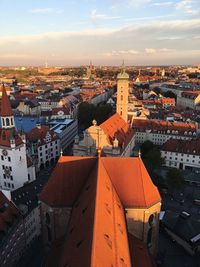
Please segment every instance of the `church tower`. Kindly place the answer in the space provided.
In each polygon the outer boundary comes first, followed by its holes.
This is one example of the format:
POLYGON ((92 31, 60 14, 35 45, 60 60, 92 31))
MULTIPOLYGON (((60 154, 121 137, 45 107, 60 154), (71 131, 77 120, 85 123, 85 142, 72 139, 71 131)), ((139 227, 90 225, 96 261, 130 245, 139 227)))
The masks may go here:
POLYGON ((124 63, 123 64, 121 68, 121 72, 117 75, 117 112, 127 123, 128 121, 128 105, 129 87, 129 75, 126 73, 124 63))
POLYGON ((26 145, 25 138, 17 132, 15 126, 14 117, 9 99, 6 92, 5 86, 3 84, 2 88, 1 111, 0 113, 1 117, 1 123, 2 127, 0 129, 0 158, 1 156, 0 165, 0 189, 2 189, 11 191, 16 189, 24 185, 24 183, 32 181, 35 179, 35 169, 31 161, 26 155, 26 145))

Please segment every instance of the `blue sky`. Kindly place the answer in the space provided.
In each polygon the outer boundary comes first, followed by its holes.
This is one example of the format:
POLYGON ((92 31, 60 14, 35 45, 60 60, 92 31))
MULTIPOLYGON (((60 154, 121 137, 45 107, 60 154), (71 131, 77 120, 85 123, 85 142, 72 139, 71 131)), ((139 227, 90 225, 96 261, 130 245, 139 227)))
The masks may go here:
POLYGON ((25 0, 0 0, 0 8, 1 12, 0 21, 0 65, 42 65, 46 60, 49 65, 72 65, 87 64, 91 59, 95 65, 119 65, 124 58, 129 65, 184 64, 196 64, 200 62, 200 0, 194 0, 100 0, 25 0))

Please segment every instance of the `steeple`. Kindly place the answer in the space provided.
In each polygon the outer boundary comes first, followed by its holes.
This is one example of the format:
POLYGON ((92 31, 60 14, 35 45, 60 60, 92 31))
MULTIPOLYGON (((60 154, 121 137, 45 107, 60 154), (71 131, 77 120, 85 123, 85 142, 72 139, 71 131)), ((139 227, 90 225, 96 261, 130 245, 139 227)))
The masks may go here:
POLYGON ((121 72, 117 75, 117 79, 127 79, 128 80, 129 79, 129 75, 126 73, 126 69, 124 61, 124 59, 121 67, 121 72))
POLYGON ((11 106, 9 98, 8 98, 4 84, 2 86, 2 92, 1 109, 1 113, 0 111, 1 118, 1 122, 2 128, 7 129, 13 128, 15 127, 14 120, 13 112, 11 106))
POLYGON ((1 116, 4 117, 13 116, 13 114, 9 98, 8 97, 6 91, 4 83, 2 86, 2 94, 1 109, 1 116))

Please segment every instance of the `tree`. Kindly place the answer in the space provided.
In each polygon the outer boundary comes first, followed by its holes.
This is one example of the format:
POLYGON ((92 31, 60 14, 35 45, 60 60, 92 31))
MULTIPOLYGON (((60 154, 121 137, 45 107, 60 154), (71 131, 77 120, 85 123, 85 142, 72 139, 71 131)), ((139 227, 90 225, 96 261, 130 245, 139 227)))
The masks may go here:
POLYGON ((150 173, 150 175, 153 175, 155 169, 161 167, 163 165, 164 161, 165 160, 161 157, 161 153, 160 150, 156 147, 152 148, 154 149, 149 150, 149 151, 145 156, 144 161, 147 168, 150 173))
POLYGON ((148 140, 146 141, 142 144, 140 148, 141 150, 142 157, 145 158, 146 155, 150 150, 154 148, 154 144, 150 141, 148 140))
POLYGON ((96 120, 98 124, 100 124, 106 120, 108 118, 112 111, 112 108, 110 104, 106 104, 98 106, 95 106, 86 102, 84 102, 79 105, 78 119, 79 123, 79 124, 83 124, 87 129, 90 125, 91 127, 92 122, 94 119, 96 120))
POLYGON ((167 184, 169 188, 169 189, 174 190, 172 189, 178 190, 182 189, 184 186, 184 179, 182 175, 181 171, 175 168, 171 168, 167 173, 166 178, 167 184))

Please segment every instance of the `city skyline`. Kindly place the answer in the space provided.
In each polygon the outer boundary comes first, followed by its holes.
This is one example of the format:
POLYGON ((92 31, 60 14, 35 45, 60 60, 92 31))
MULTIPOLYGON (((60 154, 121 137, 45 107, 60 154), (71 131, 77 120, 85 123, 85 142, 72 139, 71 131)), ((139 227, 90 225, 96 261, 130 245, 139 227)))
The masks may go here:
POLYGON ((200 14, 200 2, 193 0, 160 1, 158 0, 133 0, 118 1, 109 0, 100 2, 95 0, 69 1, 60 0, 58 1, 26 1, 22 0, 16 5, 13 0, 5 1, 0 2, 2 26, 0 32, 0 65, 42 65, 46 62, 50 65, 79 65, 86 64, 91 60, 96 65, 120 65, 123 58, 127 65, 158 65, 181 64, 198 64, 200 56, 200 19, 198 18, 200 14))

